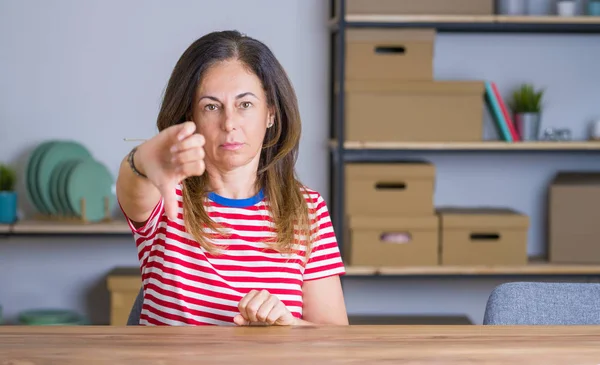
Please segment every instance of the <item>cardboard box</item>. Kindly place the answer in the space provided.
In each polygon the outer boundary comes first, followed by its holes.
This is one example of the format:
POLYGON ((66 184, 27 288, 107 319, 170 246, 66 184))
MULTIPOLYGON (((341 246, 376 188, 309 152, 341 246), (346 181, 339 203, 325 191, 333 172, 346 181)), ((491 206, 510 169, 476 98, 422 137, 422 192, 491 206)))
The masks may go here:
POLYGON ((115 268, 107 275, 107 286, 110 293, 110 325, 126 325, 131 310, 137 296, 142 285, 141 278, 140 269, 136 267, 130 268, 115 268))
POLYGON ((433 59, 435 35, 435 29, 348 29, 346 33, 346 70, 345 74, 346 80, 433 80, 433 59))
POLYGON ((484 92, 484 82, 476 81, 387 82, 376 82, 356 81, 346 83, 346 97, 345 114, 346 140, 357 141, 402 142, 474 142, 483 140, 484 92))
POLYGON ((359 266, 385 266, 389 267, 404 266, 438 266, 439 254, 439 246, 438 231, 439 221, 435 215, 417 217, 405 216, 350 216, 348 222, 348 242, 345 246, 345 258, 348 265, 359 266))
POLYGON ((594 263, 600 263, 600 172, 563 172, 556 175, 551 184, 549 191, 548 217, 549 221, 548 235, 549 239, 549 261, 555 263, 589 264, 594 263))
POLYGON ((381 15, 407 14, 414 15, 494 15, 494 0, 346 0, 346 13, 349 15, 368 15, 366 14, 381 15))
POLYGON ((436 209, 440 218, 441 242, 441 265, 524 265, 528 264, 527 247, 529 220, 527 216, 510 209, 494 208, 459 208, 446 207, 436 209))
POLYGON ((392 163, 349 163, 345 165, 346 180, 345 191, 346 213, 350 215, 364 216, 369 215, 422 215, 429 216, 435 214, 434 200, 435 178, 435 168, 433 164, 423 161, 407 161, 392 163))

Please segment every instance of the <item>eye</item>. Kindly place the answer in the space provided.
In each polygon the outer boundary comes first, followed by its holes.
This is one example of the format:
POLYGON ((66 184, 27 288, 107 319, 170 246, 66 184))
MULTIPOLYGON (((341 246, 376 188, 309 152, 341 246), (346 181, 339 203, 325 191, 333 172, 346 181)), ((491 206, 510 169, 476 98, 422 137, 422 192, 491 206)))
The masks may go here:
POLYGON ((247 101, 246 102, 242 102, 241 105, 242 108, 246 109, 250 107, 251 105, 252 107, 252 103, 247 101))

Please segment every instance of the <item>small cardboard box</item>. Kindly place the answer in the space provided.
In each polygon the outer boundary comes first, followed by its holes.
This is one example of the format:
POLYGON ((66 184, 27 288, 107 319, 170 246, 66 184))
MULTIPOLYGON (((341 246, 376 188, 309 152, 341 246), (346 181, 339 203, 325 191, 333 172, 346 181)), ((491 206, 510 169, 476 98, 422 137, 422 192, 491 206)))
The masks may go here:
POLYGON ((138 267, 120 267, 112 270, 107 277, 107 287, 110 293, 110 325, 126 325, 130 312, 141 287, 142 286, 140 270, 138 267))
POLYGON ((346 80, 433 80, 433 58, 435 35, 435 29, 350 29, 346 31, 347 48, 346 53, 346 80))
POLYGON ((346 12, 349 15, 393 15, 397 14, 410 15, 494 15, 494 0, 346 0, 347 7, 346 12))
POLYGON ((528 261, 527 250, 527 245, 529 222, 529 217, 510 209, 496 208, 475 208, 441 207, 437 209, 440 219, 441 241, 441 265, 526 265, 528 261))
POLYGON ((589 264, 600 263, 600 172, 561 172, 554 177, 549 190, 548 218, 549 228, 549 261, 555 263, 589 264))
POLYGON ((403 142, 474 142, 483 140, 484 93, 485 87, 483 82, 477 81, 388 82, 357 82, 346 82, 346 140, 356 141, 403 142))
POLYGON ((393 163, 349 163, 345 165, 346 180, 345 197, 347 214, 363 216, 368 215, 383 215, 387 214, 398 215, 434 215, 435 168, 433 164, 423 161, 406 161, 393 163))
POLYGON ((385 266, 389 267, 400 266, 438 266, 439 257, 438 218, 434 215, 429 216, 350 216, 348 222, 348 244, 344 246, 346 251, 345 258, 349 265, 358 266, 385 266))

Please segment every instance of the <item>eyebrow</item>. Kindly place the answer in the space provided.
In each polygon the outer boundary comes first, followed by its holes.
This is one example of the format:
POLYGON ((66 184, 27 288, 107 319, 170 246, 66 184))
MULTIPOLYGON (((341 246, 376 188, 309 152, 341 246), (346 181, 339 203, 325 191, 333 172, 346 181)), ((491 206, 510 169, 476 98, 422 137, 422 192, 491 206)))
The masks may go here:
MULTIPOLYGON (((237 100, 246 96, 252 96, 257 99, 259 100, 259 99, 256 95, 251 92, 243 92, 245 93, 238 94, 236 97, 237 100)), ((221 102, 219 99, 213 96, 207 95, 205 95, 199 98, 201 99, 197 100, 200 101, 204 99, 209 99, 217 102, 221 102)))

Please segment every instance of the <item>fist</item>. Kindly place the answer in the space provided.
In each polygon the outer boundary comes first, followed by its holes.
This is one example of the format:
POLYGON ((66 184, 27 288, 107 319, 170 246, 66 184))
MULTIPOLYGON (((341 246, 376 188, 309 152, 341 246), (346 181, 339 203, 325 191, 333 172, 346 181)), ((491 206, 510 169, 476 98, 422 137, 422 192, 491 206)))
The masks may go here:
POLYGON ((234 317, 234 323, 241 326, 250 325, 271 325, 290 326, 296 324, 296 319, 287 308, 279 299, 277 296, 271 294, 266 290, 258 291, 253 289, 239 302, 238 307, 240 314, 234 317))
POLYGON ((172 220, 177 217, 177 198, 175 190, 177 184, 188 177, 202 175, 205 170, 204 158, 205 154, 203 148, 205 141, 202 135, 195 133, 196 125, 192 122, 185 122, 165 129, 151 139, 139 146, 135 157, 135 162, 160 192, 164 200, 166 214, 172 220))

